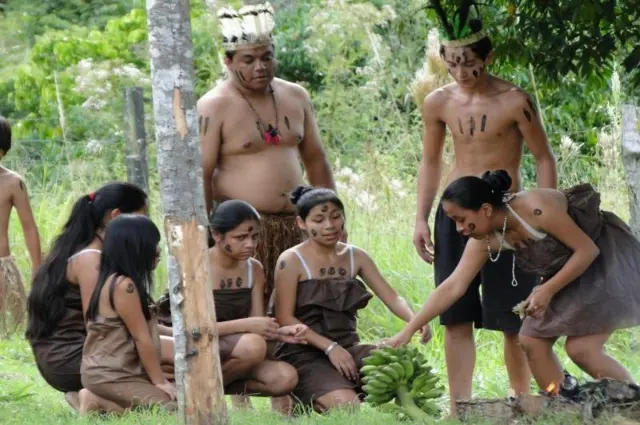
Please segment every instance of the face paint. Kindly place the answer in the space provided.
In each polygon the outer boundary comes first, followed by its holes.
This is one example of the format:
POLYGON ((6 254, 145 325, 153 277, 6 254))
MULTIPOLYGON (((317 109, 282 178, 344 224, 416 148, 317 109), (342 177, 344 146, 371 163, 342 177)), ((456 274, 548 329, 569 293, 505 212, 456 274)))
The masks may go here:
POLYGON ((523 112, 525 116, 528 121, 528 122, 532 122, 532 119, 531 115, 529 111, 525 109, 523 109, 523 112))
POLYGON ((251 226, 248 227, 248 232, 252 232, 253 231, 253 227, 251 226))
POLYGON ((233 283, 233 279, 232 278, 228 278, 227 281, 227 287, 230 288, 231 288, 233 283))
POLYGON ((289 131, 290 129, 290 124, 289 120, 287 116, 285 116, 284 119, 285 126, 286 126, 289 131))
POLYGON ((325 276, 326 274, 326 268, 321 268, 320 271, 321 276, 325 276))
POLYGON ((461 119, 458 116, 458 122, 459 130, 461 134, 464 134, 462 123, 461 119))
POLYGON ((468 227, 470 231, 474 231, 476 228, 475 224, 473 223, 469 223, 468 227))
POLYGON ((283 270, 285 268, 286 264, 286 263, 283 259, 280 263, 279 268, 281 270, 283 270))
POLYGON ((536 109, 533 104, 531 100, 529 99, 527 99, 527 102, 532 111, 533 111, 534 115, 537 113, 536 110, 536 109))
POLYGON ((239 288, 242 286, 243 282, 242 278, 240 277, 239 276, 236 280, 236 287, 239 288))
POLYGON ((347 272, 346 271, 344 268, 340 267, 338 270, 339 275, 341 276, 345 276, 347 272))
POLYGON ((317 232, 316 231, 312 229, 311 232, 312 236, 315 237, 317 236, 317 232))
POLYGON ((475 120, 473 116, 470 119, 470 135, 473 136, 475 131, 475 120))
POLYGON ((225 281, 223 278, 220 283, 221 290, 222 289, 224 289, 226 285, 225 281))
POLYGON ((477 70, 473 70, 472 73, 474 77, 475 78, 477 79, 479 75, 478 71, 477 70))
POLYGON ((244 76, 241 72, 237 71, 235 71, 235 74, 239 81, 244 82, 246 82, 246 80, 244 76))
POLYGON ((226 244, 228 245, 225 245, 224 249, 229 253, 232 253, 232 249, 230 245, 226 244))
POLYGON ((322 212, 327 212, 329 208, 329 206, 327 205, 323 205, 321 209, 322 212))
POLYGON ((533 210, 534 215, 538 216, 542 215, 542 210, 538 209, 534 209, 534 212, 533 210))
POLYGON ((481 132, 484 132, 486 127, 487 117, 486 115, 483 115, 481 121, 481 132))
POLYGON ((330 267, 328 271, 328 274, 331 275, 335 275, 336 271, 335 267, 330 267))

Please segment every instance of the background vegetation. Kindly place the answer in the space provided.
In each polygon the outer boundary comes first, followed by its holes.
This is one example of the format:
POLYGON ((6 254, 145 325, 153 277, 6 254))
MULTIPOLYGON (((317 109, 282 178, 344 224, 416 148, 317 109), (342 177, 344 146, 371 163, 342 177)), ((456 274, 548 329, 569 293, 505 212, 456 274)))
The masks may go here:
MULTIPOLYGON (((277 18, 276 44, 279 77, 300 83, 312 93, 322 137, 337 176, 340 191, 348 207, 350 240, 371 253, 387 278, 417 308, 432 289, 432 268, 418 258, 411 243, 415 206, 415 176, 421 152, 420 100, 432 89, 449 80, 438 59, 435 16, 423 8, 427 0, 307 0, 303 2, 282 1, 277 18)), ((109 180, 126 178, 124 155, 123 88, 136 85, 145 89, 152 215, 158 224, 161 219, 150 96, 145 5, 143 0, 6 0, 0 25, 0 113, 14 124, 14 147, 2 164, 26 176, 45 251, 64 222, 74 200, 109 180)), ((620 127, 618 107, 621 101, 637 103, 640 85, 638 65, 639 9, 633 0, 614 2, 574 1, 558 2, 497 0, 481 7, 497 51, 491 72, 516 83, 535 96, 541 107, 547 132, 559 162, 561 187, 588 180, 602 190, 604 207, 628 219, 628 205, 619 149, 620 127)), ((28 347, 19 335, 0 344, 0 423, 68 424, 74 416, 59 394, 47 387, 37 373, 28 347)), ((197 96, 209 90, 223 74, 215 23, 202 0, 191 0, 197 96)), ((505 397, 508 386, 502 359, 500 335, 479 331, 475 386, 478 397, 505 397)), ((364 341, 373 341, 399 330, 402 323, 393 319, 376 299, 362 315, 359 324, 364 341)), ((640 364, 635 331, 617 332, 608 348, 638 375, 640 364)), ((390 423, 389 416, 366 409, 358 417, 339 413, 326 418, 303 419, 300 423, 390 423)), ((26 281, 30 278, 29 260, 16 214, 11 221, 10 242, 26 281)), ((424 349, 444 376, 442 331, 435 322, 435 339, 424 349)), ((130 416, 104 423, 173 423, 173 419, 157 413, 130 416)), ((531 156, 526 152, 523 174, 526 187, 536 184, 531 156)), ((233 413, 232 424, 249 423, 257 418, 250 413, 233 413)), ((261 420, 279 423, 279 418, 266 416, 267 402, 256 400, 261 420)), ((166 273, 162 264, 157 270, 157 293, 163 291, 166 273)), ((567 369, 581 377, 578 369, 563 357, 567 369)), ((449 9, 456 1, 442 2, 449 9)))

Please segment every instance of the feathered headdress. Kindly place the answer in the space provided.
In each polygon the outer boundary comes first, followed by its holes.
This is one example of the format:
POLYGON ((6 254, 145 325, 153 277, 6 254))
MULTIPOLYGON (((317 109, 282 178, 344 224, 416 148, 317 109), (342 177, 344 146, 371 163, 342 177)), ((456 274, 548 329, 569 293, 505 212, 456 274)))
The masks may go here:
POLYGON ((458 8, 455 12, 450 23, 439 0, 432 0, 430 6, 435 12, 440 22, 441 26, 440 32, 441 38, 440 42, 443 46, 454 47, 461 47, 470 45, 486 37, 487 33, 483 28, 475 32, 469 25, 469 20, 474 19, 481 20, 479 11, 477 6, 473 0, 463 0, 458 8))
POLYGON ((220 22, 223 41, 223 48, 226 50, 234 50, 243 46, 253 46, 268 45, 272 43, 272 32, 275 25, 275 13, 270 3, 268 2, 259 5, 250 5, 242 7, 239 11, 227 7, 219 9, 218 16, 220 22))

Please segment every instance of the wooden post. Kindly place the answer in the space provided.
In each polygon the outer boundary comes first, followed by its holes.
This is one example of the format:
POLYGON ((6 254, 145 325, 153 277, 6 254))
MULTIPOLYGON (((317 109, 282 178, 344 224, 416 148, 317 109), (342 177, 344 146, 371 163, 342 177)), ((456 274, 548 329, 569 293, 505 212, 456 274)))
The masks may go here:
POLYGON ((144 108, 143 89, 140 87, 130 87, 124 89, 125 107, 125 125, 127 136, 126 163, 127 163, 128 181, 135 184, 144 190, 148 192, 148 169, 146 153, 146 138, 144 108))
POLYGON ((622 153, 623 161, 629 194, 630 216, 630 226, 635 236, 640 239, 640 120, 637 118, 640 113, 639 108, 633 105, 622 105, 622 153))
POLYGON ((207 242, 207 224, 202 173, 200 167, 200 149, 194 88, 193 51, 191 33, 189 0, 147 0, 147 12, 156 142, 158 149, 158 161, 165 232, 169 253, 167 257, 171 313, 175 343, 175 370, 178 392, 179 416, 186 425, 219 425, 227 423, 227 412, 223 390, 207 242))

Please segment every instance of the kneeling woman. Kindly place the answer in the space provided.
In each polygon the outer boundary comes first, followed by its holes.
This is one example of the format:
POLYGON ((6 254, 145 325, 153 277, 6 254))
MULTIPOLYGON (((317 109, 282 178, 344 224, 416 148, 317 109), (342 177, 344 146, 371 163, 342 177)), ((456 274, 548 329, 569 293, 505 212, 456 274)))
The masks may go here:
POLYGON ((376 346, 361 343, 356 330, 356 316, 358 311, 366 307, 372 295, 358 278, 362 278, 373 291, 396 316, 408 322, 414 315, 407 304, 385 280, 368 254, 359 248, 339 242, 343 232, 345 219, 343 204, 333 190, 322 188, 299 187, 291 195, 292 202, 296 205, 298 226, 309 236, 306 241, 284 252, 279 258, 275 275, 276 289, 276 317, 281 324, 290 325, 303 323, 309 327, 307 338, 309 345, 280 344, 276 351, 277 357, 292 364, 298 370, 299 382, 292 395, 302 403, 313 406, 319 412, 342 405, 359 404, 362 395, 359 371, 363 360, 376 346))
POLYGON ((80 371, 82 351, 86 336, 84 316, 97 281, 105 227, 115 217, 122 213, 147 214, 147 196, 140 188, 125 182, 111 182, 92 193, 84 195, 75 202, 62 231, 56 238, 49 252, 34 277, 28 300, 28 326, 25 334, 31 346, 39 372, 48 384, 57 390, 65 393, 66 400, 77 410, 84 411, 94 408, 109 409, 114 405, 98 400, 82 387, 80 371))
POLYGON ((161 367, 161 347, 152 299, 150 295, 154 270, 158 263, 160 252, 160 233, 152 221, 143 215, 119 215, 107 225, 102 252, 98 282, 91 298, 86 315, 87 325, 87 337, 84 345, 81 372, 83 386, 97 396, 112 402, 124 409, 158 404, 177 409, 175 385, 166 380, 161 367))
MULTIPOLYGON (((600 210, 600 196, 588 183, 565 190, 535 189, 506 196, 512 180, 505 171, 487 172, 482 178, 470 176, 461 178, 451 183, 442 195, 444 211, 457 223, 458 232, 471 236, 459 265, 448 279, 431 294, 421 310, 403 331, 389 341, 394 345, 406 343, 415 331, 445 310, 461 296, 488 258, 495 262, 503 249, 514 249, 514 263, 524 271, 537 274, 543 278, 543 283, 535 288, 526 301, 526 314, 519 337, 526 353, 533 376, 542 389, 557 388, 564 377, 562 367, 552 348, 559 337, 566 336, 566 350, 568 355, 580 368, 593 377, 632 381, 629 371, 604 352, 604 344, 615 330, 640 325, 640 243, 630 232, 628 226, 612 213, 600 210)), ((515 275, 512 284, 517 285, 515 275)))

